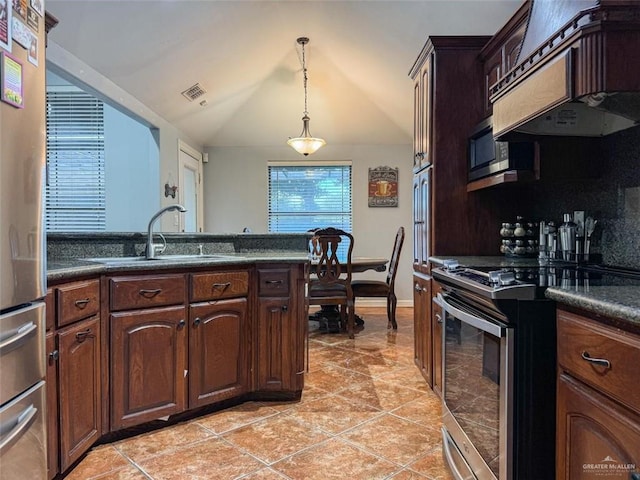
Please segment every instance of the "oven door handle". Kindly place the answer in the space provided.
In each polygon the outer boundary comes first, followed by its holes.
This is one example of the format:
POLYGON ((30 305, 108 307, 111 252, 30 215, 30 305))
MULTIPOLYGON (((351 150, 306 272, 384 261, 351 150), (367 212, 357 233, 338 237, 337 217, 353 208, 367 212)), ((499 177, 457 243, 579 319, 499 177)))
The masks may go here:
POLYGON ((441 293, 437 293, 437 303, 442 306, 444 312, 447 312, 466 323, 471 325, 492 335, 499 338, 506 336, 506 327, 497 324, 463 311, 447 302, 444 295, 441 293))

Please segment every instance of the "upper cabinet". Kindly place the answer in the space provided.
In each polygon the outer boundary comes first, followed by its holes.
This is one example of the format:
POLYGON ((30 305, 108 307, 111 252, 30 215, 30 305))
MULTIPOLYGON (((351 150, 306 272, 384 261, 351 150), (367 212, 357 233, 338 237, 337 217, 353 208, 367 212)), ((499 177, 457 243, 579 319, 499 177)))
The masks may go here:
POLYGON ((414 81, 414 148, 413 169, 415 173, 431 163, 430 140, 431 94, 433 51, 427 51, 423 59, 419 68, 414 72, 412 68, 411 76, 414 81))
POLYGON ((492 113, 492 106, 490 98, 491 87, 498 82, 499 79, 515 66, 520 52, 526 29, 526 23, 531 3, 525 2, 503 27, 502 29, 495 34, 482 50, 480 54, 480 60, 483 64, 483 86, 484 90, 483 101, 483 117, 489 117, 492 113))

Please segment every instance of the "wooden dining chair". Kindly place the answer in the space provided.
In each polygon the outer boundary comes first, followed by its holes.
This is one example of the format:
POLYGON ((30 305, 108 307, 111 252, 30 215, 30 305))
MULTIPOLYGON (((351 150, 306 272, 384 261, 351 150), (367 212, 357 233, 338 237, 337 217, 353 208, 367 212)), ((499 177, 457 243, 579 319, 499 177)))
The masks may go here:
POLYGON ((319 254, 317 260, 312 260, 312 270, 314 274, 309 283, 309 305, 335 305, 340 307, 341 327, 343 331, 346 329, 350 338, 354 338, 354 298, 351 285, 352 281, 352 255, 354 240, 351 234, 342 230, 331 227, 315 231, 314 236, 316 240, 319 254), (341 245, 345 253, 338 253, 338 249, 341 245))
POLYGON ((397 271, 398 263, 404 240, 405 233, 404 227, 400 227, 397 232, 390 261, 387 276, 385 281, 369 280, 355 280, 351 282, 354 298, 354 305, 356 297, 385 297, 387 301, 388 328, 397 329, 396 314, 397 299, 395 293, 395 279, 397 271))

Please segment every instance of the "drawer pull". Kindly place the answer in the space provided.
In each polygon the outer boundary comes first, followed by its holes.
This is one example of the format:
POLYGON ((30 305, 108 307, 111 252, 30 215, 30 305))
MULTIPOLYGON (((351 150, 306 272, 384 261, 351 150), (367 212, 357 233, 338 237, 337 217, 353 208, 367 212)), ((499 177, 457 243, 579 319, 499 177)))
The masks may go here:
POLYGON ((281 280, 267 280, 264 282, 268 285, 278 285, 283 283, 283 281, 281 280))
POLYGON ((75 301, 75 306, 81 309, 83 309, 90 303, 90 299, 88 298, 84 299, 80 299, 75 301))
POLYGON ((596 365, 606 367, 604 368, 609 369, 611 368, 611 364, 608 360, 600 358, 592 358, 588 352, 584 351, 583 351, 581 355, 583 360, 584 360, 591 363, 596 365))
POLYGON ((442 324, 443 322, 442 317, 441 315, 436 313, 435 315, 437 323, 438 323, 442 324))
POLYGON ((212 284, 212 289, 216 290, 219 289, 224 291, 225 290, 232 285, 230 284, 232 283, 228 282, 226 283, 216 283, 212 284))
POLYGON ((162 289, 141 289, 139 292, 140 295, 146 298, 153 298, 162 292, 162 289))
POLYGON ((76 339, 78 343, 83 343, 87 338, 94 337, 91 330, 92 329, 88 329, 83 331, 76 333, 76 339))

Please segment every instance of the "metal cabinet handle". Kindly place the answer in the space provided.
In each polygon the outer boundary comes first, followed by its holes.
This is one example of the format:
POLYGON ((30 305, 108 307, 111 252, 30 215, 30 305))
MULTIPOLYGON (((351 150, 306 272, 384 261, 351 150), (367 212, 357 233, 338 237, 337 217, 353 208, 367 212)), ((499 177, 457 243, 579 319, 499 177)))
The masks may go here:
POLYGON ((86 329, 86 330, 76 333, 76 339, 78 343, 83 343, 87 338, 94 337, 94 336, 91 329, 86 329))
POLYGON ((201 318, 200 317, 196 317, 194 320, 193 325, 196 326, 200 325, 201 321, 201 318))
POLYGON ((212 288, 215 289, 219 289, 224 290, 231 286, 231 283, 229 282, 225 283, 216 283, 212 284, 212 288))
POLYGON ((422 291, 422 289, 419 284, 416 283, 414 287, 414 290, 417 292, 421 293, 422 291))
POLYGON ((436 313, 435 315, 437 323, 443 323, 442 317, 441 315, 436 313))
POLYGON ((610 369, 611 367, 611 362, 608 360, 601 358, 595 358, 591 357, 589 353, 587 351, 583 351, 581 355, 582 359, 588 362, 596 365, 605 367, 606 369, 610 369))
POLYGON ((288 307, 287 305, 283 305, 281 308, 281 309, 283 312, 287 312, 288 311, 288 307))
POLYGON ((185 320, 181 320, 178 322, 177 329, 181 329, 185 327, 186 323, 185 320))
POLYGON ((281 280, 266 280, 265 283, 269 285, 276 284, 281 284, 284 282, 281 280))
POLYGON ((90 299, 88 298, 84 298, 86 299, 81 299, 77 300, 74 302, 76 307, 83 309, 84 308, 90 303, 90 299))
POLYGON ((152 298, 156 296, 162 292, 162 289, 142 289, 138 291, 140 295, 146 298, 152 298))
POLYGON ((51 352, 48 355, 50 363, 52 363, 58 360, 59 358, 59 350, 55 350, 51 352))

